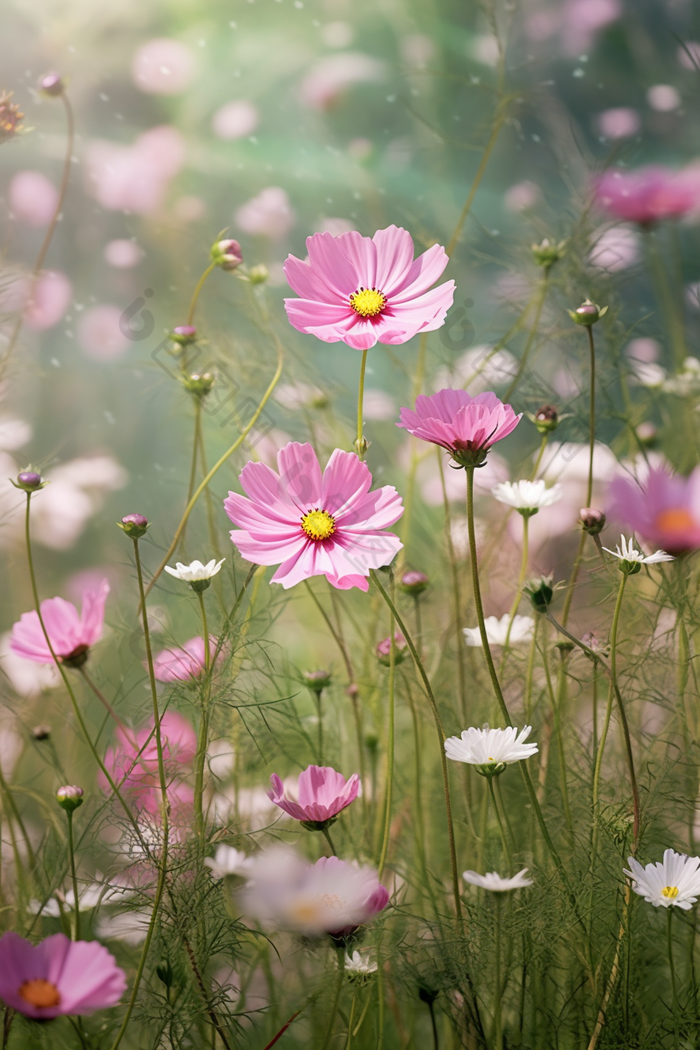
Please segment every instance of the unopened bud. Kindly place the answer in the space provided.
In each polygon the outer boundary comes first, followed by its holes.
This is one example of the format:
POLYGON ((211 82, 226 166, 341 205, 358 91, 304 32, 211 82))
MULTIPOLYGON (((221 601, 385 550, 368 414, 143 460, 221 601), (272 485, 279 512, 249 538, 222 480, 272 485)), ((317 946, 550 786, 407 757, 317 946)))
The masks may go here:
POLYGON ((647 448, 656 448, 658 444, 658 431, 655 425, 649 421, 645 421, 637 426, 636 431, 636 435, 640 443, 647 448))
POLYGON ((32 729, 31 732, 34 739, 38 741, 43 741, 49 739, 51 734, 51 727, 47 724, 39 724, 32 729))
POLYGON ((195 326, 189 325, 184 325, 173 328, 169 335, 172 340, 182 346, 189 345, 196 341, 197 335, 197 330, 195 326))
POLYGON ((399 586, 402 591, 413 596, 421 595, 429 586, 429 578, 423 573, 416 570, 409 570, 403 573, 399 581, 399 586))
POLYGON ((252 284, 256 285, 265 283, 269 277, 269 270, 265 264, 256 264, 248 269, 246 274, 247 278, 252 284))
POLYGON ((46 484, 40 474, 33 471, 29 470, 21 472, 17 475, 16 481, 11 482, 15 487, 27 492, 32 492, 40 490, 46 484))
POLYGON ((573 321, 577 324, 585 326, 590 326, 594 324, 608 312, 608 306, 602 307, 594 303, 590 299, 586 299, 575 311, 568 310, 569 315, 573 321))
POLYGON ((539 432, 544 434, 555 430, 559 424, 559 415, 557 409, 551 405, 543 405, 534 415, 533 420, 534 424, 539 432))
POLYGON ((211 258, 213 263, 222 269, 228 271, 232 271, 238 268, 242 264, 243 260, 242 250, 240 245, 235 239, 224 239, 216 242, 211 249, 211 258))
POLYGON ((58 97, 63 94, 65 87, 65 83, 59 74, 55 72, 49 72, 41 77, 38 83, 38 90, 44 95, 50 97, 58 97))
POLYGON ((126 515, 121 521, 116 523, 121 530, 130 538, 136 540, 141 538, 146 532, 150 526, 147 518, 140 514, 135 513, 126 515))
POLYGON ((84 792, 81 787, 74 785, 67 785, 59 788, 56 792, 56 801, 67 813, 71 813, 82 805, 84 792))
POLYGON ((363 458, 366 454, 370 446, 370 442, 364 437, 354 439, 353 446, 358 456, 363 458))
POLYGON ((170 961, 166 959, 162 959, 156 966, 156 974, 160 981, 164 984, 166 988, 171 988, 173 983, 173 970, 170 961))
POLYGON ((545 270, 549 270, 558 260, 564 256, 566 249, 566 241, 551 242, 546 238, 538 245, 534 243, 531 247, 533 258, 536 264, 543 267, 545 270))
POLYGON ((599 535, 605 526, 606 522, 606 515, 601 511, 594 508, 582 508, 580 511, 580 522, 583 530, 592 536, 599 535))
POLYGON ((200 374, 196 373, 189 376, 183 380, 183 384, 188 391, 196 398, 201 399, 207 396, 210 392, 215 382, 215 377, 210 373, 206 373, 200 374))
MULTIPOLYGON (((380 663, 386 666, 390 666, 392 645, 391 635, 378 643, 375 651, 380 663)), ((395 664, 402 662, 406 654, 407 647, 407 643, 405 638, 401 632, 395 630, 394 637, 394 658, 395 664)))
POLYGON ((554 596, 554 588, 552 584, 553 579, 553 575, 547 575, 530 580, 523 589, 523 593, 528 597, 535 611, 543 614, 547 612, 554 596))
POLYGON ((302 677, 305 683, 312 692, 319 694, 330 685, 332 678, 332 673, 324 668, 316 670, 302 671, 302 677))

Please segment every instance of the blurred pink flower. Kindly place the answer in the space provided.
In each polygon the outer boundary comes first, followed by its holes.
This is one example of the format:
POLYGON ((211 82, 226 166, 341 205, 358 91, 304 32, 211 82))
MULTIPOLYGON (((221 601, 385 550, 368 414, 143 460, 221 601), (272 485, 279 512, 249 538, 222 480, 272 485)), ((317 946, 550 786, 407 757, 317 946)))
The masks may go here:
MULTIPOLYGON (((184 643, 181 647, 174 649, 167 649, 160 652, 154 657, 154 668, 156 680, 163 682, 183 681, 202 676, 205 670, 205 648, 204 641, 201 637, 197 636, 184 643)), ((212 660, 216 652, 217 643, 215 639, 210 637, 210 655, 212 660)))
POLYGON ((31 227, 42 227, 48 225, 56 210, 59 196, 58 191, 52 182, 39 171, 26 170, 18 172, 11 180, 8 189, 8 200, 13 217, 31 227))
POLYGON ((492 444, 508 436, 519 423, 523 413, 516 415, 511 406, 503 403, 493 392, 480 393, 473 397, 463 390, 444 389, 431 396, 419 395, 416 401, 415 411, 405 408, 400 409, 401 422, 396 425, 409 431, 413 436, 443 447, 462 465, 478 465, 474 460, 484 459, 492 444))
POLYGON ((341 342, 363 351, 379 342, 395 345, 406 342, 419 332, 431 331, 441 327, 453 300, 455 284, 452 280, 431 289, 446 267, 448 258, 443 247, 435 245, 415 259, 412 238, 406 230, 392 225, 369 238, 355 231, 335 237, 325 232, 307 238, 308 263, 290 255, 285 264, 285 273, 290 286, 301 298, 284 300, 290 323, 299 330, 327 342, 341 342))
POLYGON ((696 73, 700 62, 700 42, 694 41, 684 41, 682 45, 678 47, 676 54, 679 63, 683 68, 692 72, 696 73))
POLYGON ((268 796, 272 802, 296 820, 304 822, 324 823, 335 817, 356 799, 360 785, 359 774, 354 774, 346 781, 343 776, 332 768, 311 765, 299 775, 296 794, 299 802, 287 797, 281 778, 275 773, 270 778, 273 790, 268 791, 268 796))
POLYGON ((512 185, 506 192, 504 196, 504 203, 507 208, 514 212, 520 212, 532 208, 540 202, 541 198, 541 192, 539 188, 535 183, 526 180, 512 185))
POLYGON ((574 56, 580 55, 593 45, 598 34, 609 25, 621 18, 623 11, 621 0, 566 0, 560 10, 561 20, 561 37, 563 50, 567 55, 574 56))
POLYGON ((612 273, 617 273, 634 265, 638 262, 640 255, 640 238, 635 228, 627 225, 617 225, 599 233, 591 250, 588 257, 589 262, 598 269, 612 273))
POLYGON ((120 320, 123 311, 117 306, 106 304, 100 304, 85 311, 77 323, 77 340, 84 353, 91 359, 109 361, 121 357, 131 344, 120 328, 120 320))
POLYGON ((674 86, 663 84, 658 84, 649 88, 646 93, 646 97, 650 107, 658 112, 671 112, 676 109, 681 105, 682 99, 680 94, 674 86))
POLYGON ((346 51, 342 53, 324 57, 318 60, 307 73, 300 86, 300 98, 303 103, 311 108, 324 110, 332 107, 350 87, 357 83, 381 81, 386 75, 386 65, 379 60, 361 52, 346 51))
MULTIPOLYGON (((159 783, 157 743, 154 728, 154 722, 152 718, 147 726, 136 732, 119 727, 116 731, 116 745, 105 752, 104 764, 116 784, 123 783, 136 802, 151 812, 158 812, 158 803, 153 807, 153 794, 159 783)), ((177 712, 167 710, 160 721, 164 763, 169 780, 176 776, 180 766, 188 766, 196 756, 197 736, 190 722, 177 712)), ((103 790, 108 790, 108 781, 101 771, 98 775, 98 781, 103 790)), ((184 796, 175 795, 186 801, 189 796, 186 791, 184 796)))
POLYGON ((28 1017, 42 1021, 64 1015, 83 1016, 113 1006, 119 1002, 127 987, 126 975, 117 965, 112 955, 98 942, 72 941, 62 933, 55 934, 34 945, 10 930, 0 938, 0 998, 11 1008, 28 1017))
POLYGON ((0 637, 0 673, 8 680, 11 687, 19 696, 30 698, 40 695, 44 691, 61 685, 61 678, 54 664, 50 666, 37 664, 14 653, 10 647, 11 634, 8 632, 0 637))
POLYGON ((687 477, 673 475, 663 467, 652 467, 642 485, 632 478, 620 476, 614 479, 609 488, 607 514, 616 521, 626 525, 652 544, 675 556, 700 548, 700 465, 687 477))
POLYGON ((212 130, 217 137, 227 140, 231 140, 250 135, 256 128, 259 122, 259 114, 257 108, 246 99, 231 100, 218 109, 212 119, 212 130))
POLYGON ((158 38, 147 42, 138 49, 132 63, 132 75, 135 85, 146 93, 162 95, 173 95, 182 93, 189 85, 194 73, 194 58, 190 49, 177 40, 166 38, 158 38))
POLYGON ((229 533, 243 558, 259 565, 280 565, 271 580, 287 588, 315 575, 324 575, 333 586, 340 589, 358 588, 367 592, 369 570, 389 564, 402 545, 395 535, 384 530, 398 520, 403 511, 401 497, 391 485, 370 492, 372 477, 366 465, 354 454, 337 449, 332 453, 323 475, 312 445, 290 442, 277 456, 279 474, 262 463, 247 463, 239 477, 249 499, 230 491, 224 505, 229 518, 240 528, 229 533))
POLYGON ((614 217, 646 226, 664 219, 683 216, 696 209, 700 203, 700 190, 697 177, 688 168, 684 171, 674 171, 660 165, 649 165, 631 171, 611 168, 596 180, 594 189, 597 204, 614 217))
POLYGON ((65 314, 70 304, 72 296, 72 285, 66 275, 57 271, 42 271, 34 283, 27 279, 27 299, 23 312, 24 323, 29 328, 36 331, 42 331, 56 325, 65 314))
MULTIPOLYGON (((42 616, 53 650, 62 663, 80 667, 87 659, 89 650, 102 636, 106 601, 110 588, 107 580, 103 580, 97 589, 83 593, 81 615, 74 606, 60 597, 44 600, 40 606, 42 616)), ((54 663, 48 646, 36 610, 22 614, 12 629, 10 647, 14 653, 27 659, 42 663, 54 663)))
POLYGON ((181 133, 175 128, 165 124, 153 128, 139 136, 131 146, 96 139, 88 145, 86 151, 87 174, 90 187, 100 205, 106 209, 144 214, 154 213, 161 205, 169 182, 182 168, 186 155, 186 148, 181 133))
POLYGON ((627 138, 635 134, 641 128, 641 119, 637 110, 627 107, 618 107, 605 110, 597 115, 596 124, 600 134, 610 139, 627 138))
POLYGON ((297 221, 286 192, 282 187, 266 187, 256 196, 239 207, 234 215, 237 227, 252 236, 263 236, 275 241, 283 239, 297 221))
POLYGON ((144 254, 143 250, 134 241, 125 239, 116 239, 107 243, 103 253, 105 261, 111 266, 118 269, 127 269, 135 267, 141 260, 144 254))

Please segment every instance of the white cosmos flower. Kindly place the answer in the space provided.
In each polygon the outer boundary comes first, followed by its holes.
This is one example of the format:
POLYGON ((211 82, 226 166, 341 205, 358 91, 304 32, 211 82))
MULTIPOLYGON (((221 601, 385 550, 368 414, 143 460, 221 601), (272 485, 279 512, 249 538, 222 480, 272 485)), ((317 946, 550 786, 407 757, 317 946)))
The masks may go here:
POLYGON ((197 582, 210 579, 219 572, 222 565, 226 559, 224 558, 217 562, 215 558, 211 560, 205 565, 197 559, 188 565, 178 562, 175 569, 169 566, 165 566, 165 571, 176 578, 189 583, 193 582, 197 582))
MULTIPOLYGON (((521 644, 531 641, 534 633, 534 618, 522 615, 516 615, 513 620, 509 636, 508 631, 511 619, 510 614, 506 613, 502 618, 491 616, 485 618, 485 628, 489 645, 505 645, 507 637, 509 645, 521 644)), ((479 627, 474 628, 464 628, 463 633, 467 646, 480 647, 482 643, 479 627)))
POLYGON ((658 550, 653 554, 646 556, 640 551, 635 548, 633 538, 628 541, 621 535, 621 544, 617 546, 615 552, 607 548, 602 548, 615 557, 623 561, 642 564, 651 564, 675 560, 673 556, 662 550, 658 550))
POLYGON ((690 910, 700 894, 700 858, 675 853, 671 848, 664 851, 662 862, 650 863, 644 867, 633 857, 627 858, 631 869, 624 869, 624 873, 632 880, 632 890, 656 907, 679 907, 685 910, 690 910))
POLYGON ((354 951, 351 955, 346 952, 345 961, 345 972, 350 975, 368 976, 374 973, 378 970, 378 964, 374 952, 368 952, 363 955, 358 951, 354 951))
POLYGON ((232 847, 222 844, 217 847, 215 858, 206 858, 204 862, 205 866, 209 867, 214 878, 219 879, 234 875, 246 878, 250 875, 254 862, 247 854, 232 847))
POLYGON ((463 731, 460 737, 453 736, 445 740, 444 746, 447 757, 453 760, 484 767, 506 764, 528 758, 539 750, 535 742, 526 745, 525 741, 532 730, 532 726, 525 726, 519 733, 516 727, 508 727, 504 729, 491 729, 486 725, 481 729, 471 727, 463 731))
POLYGON ((508 505, 522 512, 527 511, 531 514, 537 513, 540 508, 551 505, 561 499, 563 494, 561 484, 556 484, 548 489, 544 480, 531 481, 526 480, 513 483, 505 482, 495 486, 492 490, 494 497, 500 502, 508 505))
POLYGON ((467 883, 495 892, 505 892, 528 887, 532 884, 532 880, 524 877, 528 869, 524 868, 511 878, 503 878, 496 872, 492 872, 482 875, 470 870, 463 872, 463 877, 467 883))
MULTIPOLYGON (((103 903, 114 903, 132 895, 134 891, 128 887, 115 884, 111 885, 106 883, 88 883, 79 888, 78 893, 79 908, 81 912, 91 910, 103 903)), ((62 915, 61 907, 66 911, 75 911, 75 897, 72 887, 64 893, 60 891, 43 904, 37 900, 33 899, 29 902, 28 910, 34 914, 39 914, 58 918, 62 915)))

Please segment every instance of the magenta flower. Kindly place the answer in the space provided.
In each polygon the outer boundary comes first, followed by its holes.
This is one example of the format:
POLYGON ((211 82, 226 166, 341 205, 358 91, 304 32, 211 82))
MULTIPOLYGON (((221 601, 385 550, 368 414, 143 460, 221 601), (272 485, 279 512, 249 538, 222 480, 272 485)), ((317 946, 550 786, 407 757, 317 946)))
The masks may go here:
POLYGON ((6 932, 0 939, 0 998, 11 1008, 31 1018, 45 1020, 64 1015, 86 1015, 115 1005, 125 992, 127 984, 125 974, 105 947, 96 942, 72 941, 62 933, 50 936, 36 946, 13 932, 6 932))
POLYGON ((354 774, 346 781, 343 776, 332 768, 310 765, 298 778, 297 792, 298 802, 286 797, 282 781, 276 773, 270 778, 273 789, 267 793, 272 802, 295 819, 304 823, 323 824, 332 820, 356 799, 360 783, 358 774, 354 774))
POLYGON ((609 169, 595 182, 595 196, 597 204, 616 218, 646 226, 665 219, 683 216, 697 208, 700 203, 697 176, 689 169, 685 171, 675 171, 659 165, 649 165, 635 170, 609 169))
POLYGON ((700 548, 700 466, 696 468, 687 478, 673 475, 659 467, 650 469, 646 482, 641 486, 632 478, 618 477, 611 482, 609 490, 609 515, 630 528, 652 544, 675 556, 700 548))
MULTIPOLYGON (((154 723, 152 718, 147 726, 137 731, 130 731, 120 727, 116 732, 116 745, 106 751, 104 761, 105 767, 117 785, 121 785, 136 805, 150 812, 158 812, 160 800, 157 744, 154 729, 154 723)), ((168 795, 183 801, 177 777, 180 767, 189 765, 195 757, 197 745, 197 736, 190 722, 176 711, 167 711, 161 718, 161 736, 166 773, 172 781, 168 787, 168 795)), ((109 790, 108 780, 101 771, 98 775, 98 781, 103 790, 109 790)))
POLYGON ((283 266, 290 287, 302 298, 284 300, 290 323, 301 332, 312 334, 326 342, 342 341, 355 348, 364 350, 378 343, 403 344, 416 334, 441 328, 454 296, 454 280, 429 290, 449 263, 444 248, 436 244, 414 260, 414 248, 411 236, 406 230, 392 225, 369 238, 353 230, 335 237, 329 233, 317 233, 307 239, 308 263, 290 255, 283 266))
POLYGON ((403 512, 402 500, 394 487, 385 486, 370 493, 372 475, 355 454, 335 449, 323 473, 312 446, 291 441, 276 455, 279 474, 263 463, 248 462, 239 477, 250 499, 231 492, 224 503, 228 517, 241 528, 229 533, 244 559, 262 565, 280 565, 271 580, 288 588, 312 576, 323 575, 338 589, 358 588, 367 592, 369 570, 389 564, 402 546, 398 537, 383 530, 395 522, 403 512))
MULTIPOLYGON (((173 681, 195 679, 204 674, 205 668, 205 644, 203 639, 198 636, 184 643, 181 648, 161 650, 154 658, 154 672, 157 680, 168 683, 173 681)), ((210 637, 210 657, 213 661, 216 652, 217 644, 216 639, 210 637)))
MULTIPOLYGON (((59 596, 41 602, 41 614, 54 651, 57 657, 68 666, 79 667, 87 660, 90 647, 102 637, 106 599, 110 589, 108 581, 104 578, 95 590, 83 592, 81 615, 74 606, 59 596)), ((53 660, 36 611, 34 610, 23 614, 11 630, 10 649, 19 656, 39 663, 50 664, 53 660)))
POLYGON ((401 422, 396 425, 408 430, 413 436, 441 446, 450 452, 455 462, 464 467, 474 467, 482 465, 492 444, 506 437, 514 430, 523 414, 516 415, 510 405, 503 404, 493 392, 480 393, 473 397, 461 389, 444 389, 431 396, 421 395, 417 397, 415 411, 405 408, 400 409, 401 422))

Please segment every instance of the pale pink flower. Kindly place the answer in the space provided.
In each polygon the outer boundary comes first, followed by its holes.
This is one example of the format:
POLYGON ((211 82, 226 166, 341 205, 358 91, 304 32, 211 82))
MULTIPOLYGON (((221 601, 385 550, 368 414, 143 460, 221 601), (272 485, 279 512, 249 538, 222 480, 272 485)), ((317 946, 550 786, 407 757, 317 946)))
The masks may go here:
MULTIPOLYGON (((121 727, 116 730, 116 745, 106 751, 104 763, 113 780, 124 789, 139 807, 154 815, 160 811, 160 797, 157 742, 152 718, 147 726, 137 731, 132 731, 121 727)), ((192 790, 178 779, 179 768, 190 764, 194 758, 197 746, 197 735, 189 721, 175 711, 166 711, 161 718, 160 725, 164 763, 168 780, 168 796, 171 806, 187 807, 192 801, 192 790)), ((105 792, 110 788, 107 779, 101 771, 98 775, 98 782, 105 792)))
POLYGON ((613 139, 626 138, 636 134, 641 126, 641 118, 637 110, 629 107, 614 107, 606 110, 597 115, 596 121, 597 127, 601 135, 613 139))
POLYGON ((167 38, 158 38, 147 42, 139 48, 134 57, 132 65, 132 75, 135 85, 146 93, 162 95, 173 95, 182 93, 188 86, 194 74, 194 60, 192 52, 183 44, 176 40, 167 38))
POLYGON ((691 177, 690 173, 676 171, 660 165, 649 165, 630 171, 612 168, 605 172, 594 184, 596 203, 614 217, 646 226, 665 219, 683 216, 694 210, 700 200, 697 178, 691 177))
POLYGON ((97 942, 72 941, 62 933, 55 934, 34 945, 10 930, 0 938, 0 998, 11 1008, 28 1017, 45 1020, 64 1015, 87 1015, 115 1005, 125 992, 127 985, 126 976, 107 949, 97 942))
POLYGON ((326 56, 320 59, 309 69, 300 86, 300 96, 302 103, 314 109, 326 110, 332 107, 344 93, 356 83, 381 81, 386 75, 386 65, 375 57, 359 52, 347 51, 340 54, 326 56))
MULTIPOLYGON (((102 637, 106 599, 110 589, 108 581, 104 579, 97 589, 83 593, 81 615, 72 604, 59 597, 45 600, 41 604, 41 614, 54 652, 61 661, 69 665, 81 666, 87 658, 89 649, 102 637)), ((48 646, 36 610, 23 614, 11 630, 10 649, 21 657, 40 663, 54 663, 48 646)))
POLYGON ((119 307, 107 304, 100 304, 85 311, 77 325, 77 341, 86 356, 95 360, 113 360, 122 356, 131 344, 120 328, 120 320, 123 311, 119 307))
POLYGON ((406 342, 419 332, 432 331, 442 326, 454 295, 454 280, 429 290, 445 269, 448 259, 443 247, 435 245, 414 260, 414 246, 410 233, 393 225, 376 233, 370 239, 354 231, 335 237, 327 233, 318 233, 307 239, 308 263, 289 255, 284 268, 288 283, 301 298, 284 300, 289 320, 296 329, 328 342, 341 341, 363 351, 377 343, 398 344, 406 342))
POLYGON ((700 467, 696 467, 688 477, 672 475, 662 467, 652 467, 643 485, 639 485, 634 479, 620 476, 612 481, 609 490, 608 516, 627 526, 652 544, 676 556, 700 548, 700 467))
POLYGON ((384 530, 398 520, 403 511, 401 498, 393 486, 384 486, 370 493, 372 474, 355 454, 335 449, 323 473, 312 445, 290 442, 277 456, 278 473, 262 463, 247 463, 240 476, 240 481, 249 498, 230 492, 224 504, 228 517, 240 528, 229 533, 244 559, 260 565, 280 565, 272 580, 287 588, 313 576, 323 575, 338 589, 357 587, 367 592, 369 571, 389 564, 402 545, 395 535, 384 530))
POLYGON ((270 778, 273 790, 268 791, 268 796, 274 804, 298 821, 320 823, 331 820, 354 801, 357 796, 360 784, 359 775, 355 773, 347 780, 333 768, 311 765, 299 775, 296 793, 298 802, 290 798, 286 795, 283 783, 278 774, 273 774, 270 778))
POLYGON ((26 281, 27 297, 23 311, 24 325, 35 331, 43 331, 56 325, 64 316, 70 304, 72 296, 72 285, 67 276, 59 271, 42 271, 34 281, 26 281))
MULTIPOLYGON (((202 676, 205 670, 205 644, 203 639, 198 636, 187 641, 180 648, 168 649, 159 652, 154 658, 154 671, 156 680, 167 683, 180 680, 184 681, 202 676)), ((217 646, 216 639, 210 637, 210 655, 213 661, 217 646)))
POLYGON ((8 199, 13 218, 31 227, 42 227, 48 225, 54 214, 58 203, 58 191, 52 182, 41 172, 31 170, 19 171, 11 180, 8 189, 8 199))
POLYGON ((115 239, 106 244, 103 252, 103 256, 108 265, 118 269, 129 269, 135 267, 143 259, 144 252, 134 241, 126 239, 115 239))
POLYGON ((444 389, 431 396, 419 395, 416 401, 415 411, 405 408, 400 410, 401 422, 396 425, 409 431, 413 436, 445 448, 460 465, 474 466, 483 461, 492 444, 508 436, 520 421, 522 414, 516 415, 511 406, 504 404, 493 392, 483 392, 472 398, 465 390, 444 389))
POLYGON ((87 174, 94 195, 103 208, 149 215, 161 206, 169 182, 181 169, 186 157, 186 146, 181 133, 174 127, 163 125, 152 128, 138 137, 132 145, 123 145, 103 140, 91 141, 86 150, 87 174))
POLYGON ((216 111, 212 119, 212 130, 217 137, 227 140, 237 139, 252 134, 259 122, 259 114, 257 109, 250 101, 243 99, 229 101, 216 111))
POLYGON ((273 241, 282 240, 296 223, 296 215, 292 208, 286 190, 273 186, 262 189, 259 194, 239 207, 235 214, 236 227, 251 235, 266 237, 273 241))

